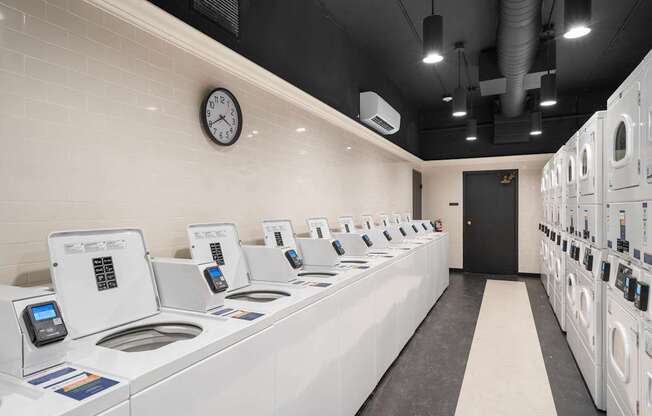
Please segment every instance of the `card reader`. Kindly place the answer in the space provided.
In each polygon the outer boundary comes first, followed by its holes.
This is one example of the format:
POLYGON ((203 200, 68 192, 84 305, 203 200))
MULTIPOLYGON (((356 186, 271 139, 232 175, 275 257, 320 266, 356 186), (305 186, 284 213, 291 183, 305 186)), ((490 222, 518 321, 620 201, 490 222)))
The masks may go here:
POLYGON ((210 288, 213 293, 219 293, 224 291, 228 289, 228 285, 222 272, 219 266, 211 266, 204 269, 204 275, 208 283, 210 288))
POLYGON ((364 234, 360 237, 362 237, 362 239, 368 248, 373 246, 373 244, 371 240, 367 234, 364 234))
POLYGON ((67 330, 62 318, 56 301, 50 301, 26 306, 23 312, 23 319, 31 341, 37 347, 39 347, 59 341, 63 340, 68 334, 67 330))
POLYGON ((344 250, 342 245, 340 241, 338 240, 334 240, 332 243, 332 245, 338 255, 340 255, 340 256, 345 254, 345 250, 344 250))
POLYGON ((632 303, 635 299, 636 287, 638 282, 637 279, 630 276, 627 276, 625 279, 623 293, 624 291, 624 298, 632 303))
POLYGON ((636 308, 642 311, 647 311, 649 294, 649 285, 645 283, 638 281, 636 285, 635 295, 634 302, 636 308))
POLYGON ((294 249, 290 249, 285 252, 285 256, 289 262, 292 267, 292 268, 297 269, 301 267, 302 267, 303 263, 294 249))
POLYGON ((601 268, 601 277, 602 281, 607 282, 609 281, 610 275, 610 263, 606 261, 602 261, 601 268))

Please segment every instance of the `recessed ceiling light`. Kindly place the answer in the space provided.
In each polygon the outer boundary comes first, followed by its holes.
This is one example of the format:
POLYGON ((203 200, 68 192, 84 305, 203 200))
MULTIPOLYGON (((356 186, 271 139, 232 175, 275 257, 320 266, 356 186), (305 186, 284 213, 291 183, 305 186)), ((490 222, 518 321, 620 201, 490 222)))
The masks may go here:
POLYGON ((301 133, 306 131, 306 128, 302 127, 297 128, 295 131, 301 133))

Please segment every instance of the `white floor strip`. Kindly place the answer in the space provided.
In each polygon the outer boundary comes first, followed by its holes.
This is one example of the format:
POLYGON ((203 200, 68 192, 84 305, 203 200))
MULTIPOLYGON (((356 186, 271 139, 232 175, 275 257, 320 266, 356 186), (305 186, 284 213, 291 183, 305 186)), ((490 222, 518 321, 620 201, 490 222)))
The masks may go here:
POLYGON ((482 416, 539 415, 552 416, 557 414, 545 367, 526 287, 523 282, 488 280, 486 286, 456 410, 456 416, 482 416))

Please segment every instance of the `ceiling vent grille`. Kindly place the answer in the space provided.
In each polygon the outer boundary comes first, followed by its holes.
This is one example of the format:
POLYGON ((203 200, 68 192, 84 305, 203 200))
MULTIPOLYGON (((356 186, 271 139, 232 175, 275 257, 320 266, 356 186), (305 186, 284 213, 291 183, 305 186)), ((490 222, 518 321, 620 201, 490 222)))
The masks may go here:
POLYGON ((239 0, 192 0, 191 5, 192 10, 211 20, 236 36, 239 36, 239 0))
POLYGON ((379 116, 375 116, 370 120, 372 121, 378 125, 386 131, 389 132, 393 130, 393 127, 379 116))

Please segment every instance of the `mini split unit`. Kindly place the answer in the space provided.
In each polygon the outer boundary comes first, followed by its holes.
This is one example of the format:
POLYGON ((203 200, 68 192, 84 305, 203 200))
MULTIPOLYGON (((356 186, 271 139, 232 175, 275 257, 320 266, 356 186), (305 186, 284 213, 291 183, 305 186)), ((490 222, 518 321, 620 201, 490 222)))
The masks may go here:
POLYGON ((400 114, 377 94, 373 92, 369 91, 360 93, 360 121, 382 134, 393 134, 399 130, 401 118, 400 114))

